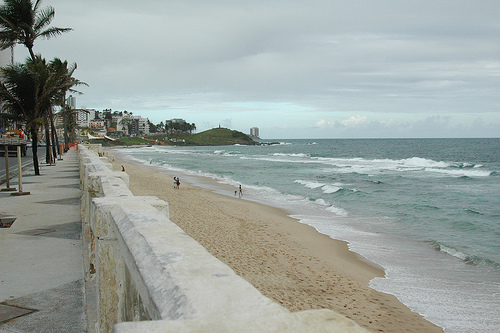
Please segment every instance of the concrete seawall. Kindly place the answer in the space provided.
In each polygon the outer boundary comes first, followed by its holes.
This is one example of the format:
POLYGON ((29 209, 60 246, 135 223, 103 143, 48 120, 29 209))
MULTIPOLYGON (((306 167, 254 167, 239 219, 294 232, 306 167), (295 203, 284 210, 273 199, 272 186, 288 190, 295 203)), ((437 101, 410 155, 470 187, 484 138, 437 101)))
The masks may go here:
POLYGON ((138 197, 133 195, 128 187, 128 175, 124 172, 113 172, 106 158, 102 157, 101 145, 79 145, 80 184, 82 192, 82 210, 85 274, 89 331, 94 332, 267 332, 368 332, 352 321, 330 310, 323 309, 292 313, 277 303, 264 296, 248 282, 234 273, 232 269, 214 257, 169 219, 169 204, 154 197, 138 197))

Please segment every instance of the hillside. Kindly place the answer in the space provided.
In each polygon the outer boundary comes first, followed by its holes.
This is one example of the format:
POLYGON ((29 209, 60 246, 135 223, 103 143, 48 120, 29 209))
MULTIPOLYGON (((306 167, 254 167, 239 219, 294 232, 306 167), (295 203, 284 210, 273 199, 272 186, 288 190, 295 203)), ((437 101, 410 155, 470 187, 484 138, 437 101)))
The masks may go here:
POLYGON ((241 132, 224 128, 215 128, 210 130, 209 130, 196 134, 185 137, 185 144, 190 145, 231 145, 235 144, 248 145, 253 145, 257 143, 247 135, 241 132))

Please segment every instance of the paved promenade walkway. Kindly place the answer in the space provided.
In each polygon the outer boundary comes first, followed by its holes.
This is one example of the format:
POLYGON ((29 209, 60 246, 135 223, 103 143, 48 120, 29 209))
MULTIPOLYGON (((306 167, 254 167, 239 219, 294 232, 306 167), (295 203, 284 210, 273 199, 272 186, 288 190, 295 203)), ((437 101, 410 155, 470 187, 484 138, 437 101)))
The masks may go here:
MULTIPOLYGON (((9 332, 85 332, 86 328, 81 229, 79 175, 76 150, 72 149, 54 166, 41 165, 41 176, 34 176, 31 169, 23 179, 23 190, 31 195, 11 196, 9 192, 0 192, 0 221, 8 223, 15 219, 11 227, 0 227, 0 333, 9 332)), ((11 179, 10 186, 18 188, 18 179, 11 179)), ((6 188, 6 184, 2 184, 0 189, 6 188)), ((0 157, 0 163, 5 162, 0 157)))

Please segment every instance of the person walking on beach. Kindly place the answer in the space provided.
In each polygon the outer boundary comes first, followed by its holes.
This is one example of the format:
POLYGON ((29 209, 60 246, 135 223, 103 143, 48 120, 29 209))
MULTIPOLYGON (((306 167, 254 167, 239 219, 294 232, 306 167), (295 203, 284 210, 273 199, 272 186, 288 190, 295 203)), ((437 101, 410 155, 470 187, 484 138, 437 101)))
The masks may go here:
POLYGON ((176 182, 176 188, 179 189, 180 187, 180 181, 179 177, 177 177, 176 182))
POLYGON ((173 179, 173 188, 175 189, 177 186, 177 177, 174 176, 173 179))
POLYGON ((242 187, 243 186, 239 185, 239 190, 238 195, 239 193, 239 198, 241 198, 243 196, 242 187))

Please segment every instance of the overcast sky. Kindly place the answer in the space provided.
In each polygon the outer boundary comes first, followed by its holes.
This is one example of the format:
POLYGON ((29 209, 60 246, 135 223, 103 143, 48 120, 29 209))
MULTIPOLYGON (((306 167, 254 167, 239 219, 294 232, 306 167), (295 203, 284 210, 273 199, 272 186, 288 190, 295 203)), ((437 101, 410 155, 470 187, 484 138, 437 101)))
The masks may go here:
MULTIPOLYGON (((196 125, 199 131, 220 125, 248 133, 250 127, 260 127, 261 138, 374 138, 397 137, 500 137, 500 1, 421 0, 355 1, 311 0, 307 1, 281 0, 218 1, 204 0, 43 0, 42 7, 50 5, 57 11, 52 26, 74 28, 72 32, 48 41, 38 39, 33 49, 49 60, 56 57, 79 64, 74 76, 91 86, 78 88, 85 94, 77 96, 77 107, 126 111, 149 118, 154 123, 173 118, 182 118, 196 125)), ((16 46, 16 59, 21 61, 28 55, 21 46, 16 46)))

